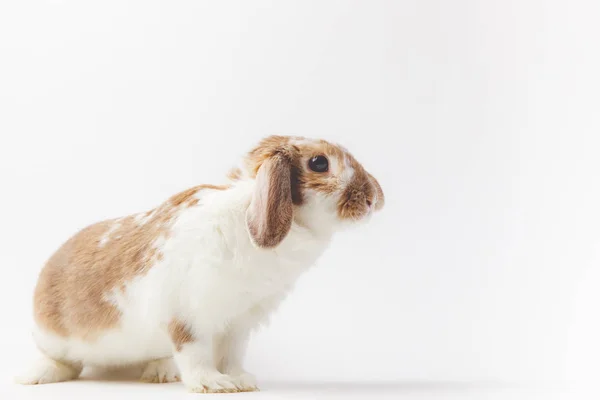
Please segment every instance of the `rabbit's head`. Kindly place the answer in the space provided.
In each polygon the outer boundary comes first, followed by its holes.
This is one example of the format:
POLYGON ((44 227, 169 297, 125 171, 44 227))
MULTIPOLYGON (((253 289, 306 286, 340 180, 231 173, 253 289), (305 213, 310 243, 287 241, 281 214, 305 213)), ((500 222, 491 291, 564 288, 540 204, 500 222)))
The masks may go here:
POLYGON ((277 246, 286 236, 294 222, 317 232, 330 232, 349 222, 364 221, 376 211, 380 210, 384 204, 384 194, 377 180, 343 147, 321 140, 284 136, 271 136, 264 139, 246 155, 240 167, 233 169, 229 175, 232 180, 243 179, 255 180, 254 191, 246 216, 247 228, 254 243, 259 247, 270 248, 277 246))

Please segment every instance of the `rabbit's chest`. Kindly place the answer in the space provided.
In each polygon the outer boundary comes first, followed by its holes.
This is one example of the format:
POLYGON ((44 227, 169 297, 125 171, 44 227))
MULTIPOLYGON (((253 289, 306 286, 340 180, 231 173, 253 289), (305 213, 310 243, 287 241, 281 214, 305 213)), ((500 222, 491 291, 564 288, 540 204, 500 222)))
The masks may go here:
POLYGON ((217 321, 234 316, 241 315, 283 296, 292 288, 294 283, 301 274, 314 264, 329 242, 315 236, 309 231, 294 224, 287 237, 274 249, 260 249, 252 243, 245 225, 245 213, 243 207, 228 207, 218 210, 207 207, 200 207, 181 214, 170 235, 161 248, 163 258, 160 263, 164 268, 165 273, 160 283, 162 293, 174 293, 176 308, 192 309, 195 315, 203 315, 205 319, 217 321))

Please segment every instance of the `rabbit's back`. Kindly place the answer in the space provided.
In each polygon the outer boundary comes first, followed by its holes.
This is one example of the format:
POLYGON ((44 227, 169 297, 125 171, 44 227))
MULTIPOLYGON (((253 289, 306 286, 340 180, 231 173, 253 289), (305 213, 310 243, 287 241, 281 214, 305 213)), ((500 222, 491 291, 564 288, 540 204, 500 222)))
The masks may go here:
POLYGON ((224 186, 201 185, 177 194, 155 209, 134 215, 103 221, 84 228, 64 243, 49 259, 40 274, 34 294, 34 317, 39 328, 58 337, 78 339, 91 342, 108 330, 117 328, 121 323, 123 311, 114 297, 125 296, 127 286, 143 277, 165 258, 164 245, 173 234, 172 228, 177 218, 191 208, 198 206, 204 192, 226 190, 224 186))

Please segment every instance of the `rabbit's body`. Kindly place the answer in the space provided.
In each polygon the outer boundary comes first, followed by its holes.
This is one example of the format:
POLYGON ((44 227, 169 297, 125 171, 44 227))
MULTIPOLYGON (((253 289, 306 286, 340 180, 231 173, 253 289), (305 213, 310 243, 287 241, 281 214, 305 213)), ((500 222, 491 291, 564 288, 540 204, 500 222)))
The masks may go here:
MULTIPOLYGON (((45 383, 71 379, 77 376, 84 365, 117 366, 148 363, 142 379, 152 381, 172 381, 180 377, 194 391, 239 391, 256 389, 254 379, 240 367, 249 332, 263 322, 285 297, 300 274, 312 265, 327 247, 340 217, 333 211, 338 202, 305 190, 301 206, 295 206, 284 235, 272 228, 287 224, 285 210, 273 220, 253 221, 254 214, 260 216, 260 207, 268 207, 268 214, 288 203, 291 207, 293 194, 284 170, 284 185, 278 196, 276 181, 259 182, 262 178, 251 173, 236 177, 226 186, 202 185, 177 194, 155 209, 145 213, 102 222, 83 229, 61 247, 50 259, 40 275, 34 298, 35 329, 33 337, 46 358, 20 380, 25 383, 45 383), (264 194, 260 194, 261 185, 266 185, 264 194)), ((353 180, 354 168, 346 168, 344 180, 353 180)), ((272 166, 262 168, 265 177, 269 177, 272 166)), ((370 193, 374 200, 381 195, 370 193)))

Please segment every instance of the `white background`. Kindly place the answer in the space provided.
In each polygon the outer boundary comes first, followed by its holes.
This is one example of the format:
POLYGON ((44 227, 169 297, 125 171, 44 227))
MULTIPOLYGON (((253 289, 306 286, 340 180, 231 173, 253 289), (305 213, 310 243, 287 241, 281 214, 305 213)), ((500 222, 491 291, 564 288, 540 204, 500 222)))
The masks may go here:
MULTIPOLYGON (((333 381, 466 382, 570 382, 580 386, 599 378, 600 339, 600 156, 600 49, 599 2, 525 0, 279 1, 4 1, 0 3, 0 259, 1 371, 6 383, 1 390, 44 396, 82 383, 55 385, 51 388, 16 388, 7 382, 36 353, 31 337, 31 297, 37 274, 47 257, 72 233, 91 222, 152 208, 173 193, 199 183, 219 183, 227 169, 262 136, 275 133, 320 137, 343 143, 379 179, 387 197, 386 209, 368 226, 340 234, 317 266, 302 278, 294 294, 276 314, 272 326, 252 339, 246 366, 262 381, 333 381)), ((111 386, 89 383, 95 392, 111 386)), ((182 385, 169 393, 183 393, 182 385)))

